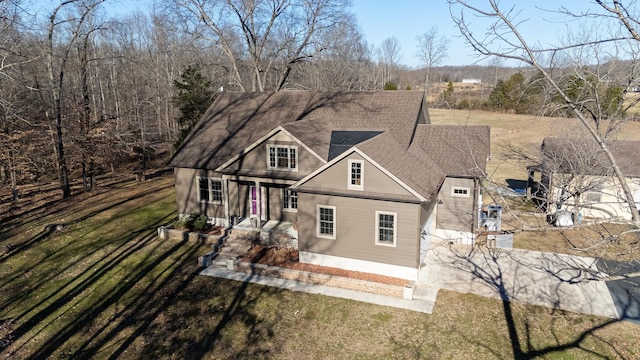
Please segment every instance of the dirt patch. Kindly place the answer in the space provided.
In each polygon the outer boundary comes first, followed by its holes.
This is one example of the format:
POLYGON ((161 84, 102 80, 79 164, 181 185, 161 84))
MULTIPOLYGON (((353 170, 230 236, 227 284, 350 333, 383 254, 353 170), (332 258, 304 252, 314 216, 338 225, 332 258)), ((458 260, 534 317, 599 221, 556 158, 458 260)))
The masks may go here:
POLYGON ((303 263, 299 263, 299 255, 297 250, 290 248, 264 247, 260 245, 254 245, 241 260, 242 261, 286 268, 296 270, 318 273, 327 275, 344 277, 361 280, 397 286, 403 286, 409 282, 407 280, 393 277, 361 272, 303 263))

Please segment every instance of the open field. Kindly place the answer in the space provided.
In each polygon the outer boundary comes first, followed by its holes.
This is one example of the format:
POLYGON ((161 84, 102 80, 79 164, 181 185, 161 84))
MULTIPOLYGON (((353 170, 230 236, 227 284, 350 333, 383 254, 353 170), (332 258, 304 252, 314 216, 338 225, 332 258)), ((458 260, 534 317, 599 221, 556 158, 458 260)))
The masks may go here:
MULTIPOLYGON (((538 149, 544 138, 549 136, 568 137, 583 137, 587 134, 577 119, 557 118, 510 114, 481 111, 450 110, 442 109, 429 109, 432 124, 469 125, 491 125, 491 147, 492 159, 488 163, 488 174, 492 181, 506 186, 505 179, 527 180, 526 165, 507 160, 506 146, 511 144, 534 152, 538 149)), ((640 140, 640 122, 629 122, 618 133, 616 138, 628 140, 640 140)))
POLYGON ((44 206, 15 218, 1 214, 0 245, 6 251, 0 257, 0 357, 10 359, 41 358, 160 358, 201 359, 271 358, 294 359, 346 358, 527 358, 538 356, 556 358, 615 357, 632 358, 640 354, 639 326, 627 323, 443 291, 439 294, 433 314, 429 315, 350 301, 198 276, 197 256, 207 251, 207 247, 198 243, 158 241, 155 228, 172 220, 176 214, 172 177, 160 177, 141 183, 123 181, 102 187, 97 193, 63 201, 51 201, 44 206), (48 231, 47 224, 64 224, 63 231, 48 231))

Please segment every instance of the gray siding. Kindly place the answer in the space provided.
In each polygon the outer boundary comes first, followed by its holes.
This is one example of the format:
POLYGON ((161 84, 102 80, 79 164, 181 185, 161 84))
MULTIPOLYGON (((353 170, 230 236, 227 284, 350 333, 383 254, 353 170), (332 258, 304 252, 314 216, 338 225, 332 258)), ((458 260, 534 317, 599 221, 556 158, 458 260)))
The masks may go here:
POLYGON ((453 178, 447 177, 444 182, 438 194, 438 205, 436 223, 437 228, 449 230, 472 231, 473 225, 475 208, 474 204, 475 182, 473 179, 459 178, 453 178), (452 196, 452 187, 465 187, 469 189, 469 197, 460 197, 452 196))
POLYGON ((198 177, 205 177, 222 178, 221 174, 211 171, 180 168, 175 168, 174 171, 178 214, 187 214, 198 213, 205 214, 210 217, 225 218, 225 210, 224 203, 218 204, 198 201, 198 191, 199 193, 198 177))
POLYGON ((274 145, 293 146, 297 147, 297 165, 298 169, 296 173, 302 177, 307 175, 323 165, 325 163, 302 146, 282 132, 278 132, 238 159, 233 163, 229 165, 226 169, 250 171, 271 171, 276 178, 278 174, 285 174, 290 171, 284 170, 270 170, 267 165, 268 161, 267 145, 274 145))
POLYGON ((435 200, 431 200, 433 201, 427 203, 423 203, 421 206, 420 217, 420 223, 421 227, 424 226, 437 203, 436 202, 435 200))
POLYGON ((300 193, 299 200, 298 220, 299 224, 299 250, 322 254, 409 267, 418 267, 419 257, 419 225, 421 207, 417 204, 396 203, 384 201, 300 193), (387 211, 397 213, 397 236, 396 247, 391 247, 376 245, 375 224, 375 211, 387 211), (317 238, 316 233, 316 205, 327 205, 336 207, 335 239, 317 238))
MULTIPOLYGON (((349 173, 350 175, 349 160, 363 160, 363 191, 387 194, 408 195, 412 196, 412 194, 383 172, 360 156, 360 155, 354 152, 325 170, 308 181, 305 185, 310 187, 327 188, 339 190, 348 190, 349 173)), ((349 190, 350 191, 358 192, 360 190, 349 190)))

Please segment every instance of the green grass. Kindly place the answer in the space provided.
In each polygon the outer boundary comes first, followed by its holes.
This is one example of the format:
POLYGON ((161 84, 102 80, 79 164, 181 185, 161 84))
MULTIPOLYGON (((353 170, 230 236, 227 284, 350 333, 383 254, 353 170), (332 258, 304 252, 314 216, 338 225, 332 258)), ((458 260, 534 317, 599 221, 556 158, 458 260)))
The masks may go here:
POLYGON ((0 337, 11 342, 0 354, 4 358, 93 358, 226 359, 249 358, 320 359, 502 358, 542 356, 547 358, 630 357, 639 354, 638 326, 596 317, 568 313, 514 303, 508 304, 472 295, 441 291, 432 315, 346 300, 212 278, 198 275, 197 257, 209 250, 207 246, 191 242, 160 241, 155 235, 157 226, 170 222, 176 216, 173 179, 159 178, 140 184, 130 183, 104 190, 97 194, 51 204, 36 216, 25 214, 13 220, 0 220, 2 225, 0 245, 13 244, 14 250, 0 257, 0 321, 13 319, 10 331, 0 331, 0 337), (65 231, 47 235, 42 231, 45 224, 66 224, 65 231), (512 340, 509 329, 518 336, 512 340))

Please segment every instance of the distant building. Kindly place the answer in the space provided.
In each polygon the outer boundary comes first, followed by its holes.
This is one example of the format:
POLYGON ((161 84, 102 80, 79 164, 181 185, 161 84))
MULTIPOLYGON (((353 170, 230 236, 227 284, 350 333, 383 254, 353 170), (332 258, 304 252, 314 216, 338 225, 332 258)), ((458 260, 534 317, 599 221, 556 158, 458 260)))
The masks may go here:
POLYGON ((471 84, 481 84, 481 79, 462 79, 462 83, 471 84))

